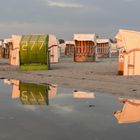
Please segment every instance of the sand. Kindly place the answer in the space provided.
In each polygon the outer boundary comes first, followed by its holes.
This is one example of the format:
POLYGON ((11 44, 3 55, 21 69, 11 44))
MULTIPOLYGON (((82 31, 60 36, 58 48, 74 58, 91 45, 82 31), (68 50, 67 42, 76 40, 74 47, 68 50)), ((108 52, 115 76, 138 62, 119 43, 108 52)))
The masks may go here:
POLYGON ((121 96, 122 97, 127 96, 135 98, 136 97, 140 97, 140 76, 118 76, 117 73, 117 59, 104 59, 97 61, 99 62, 85 63, 77 63, 73 62, 72 58, 63 57, 58 64, 52 64, 51 67, 52 69, 48 71, 41 71, 23 72, 19 71, 18 67, 14 66, 11 66, 7 64, 0 64, 0 78, 13 79, 21 80, 21 81, 37 83, 42 83, 57 84, 61 86, 71 88, 75 90, 80 90, 94 92, 107 93, 116 95, 120 97, 121 96))

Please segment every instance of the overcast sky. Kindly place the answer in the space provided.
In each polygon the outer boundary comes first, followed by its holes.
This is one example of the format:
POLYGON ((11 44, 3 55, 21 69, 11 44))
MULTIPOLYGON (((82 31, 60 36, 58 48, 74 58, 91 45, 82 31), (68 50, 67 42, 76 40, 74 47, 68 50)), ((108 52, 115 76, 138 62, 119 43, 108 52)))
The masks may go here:
POLYGON ((99 36, 108 38, 109 37, 114 37, 119 28, 129 29, 136 30, 140 31, 140 7, 139 9, 140 4, 140 0, 0 0, 1 4, 0 5, 0 38, 8 37, 12 34, 19 34, 44 33, 49 34, 47 33, 55 34, 59 38, 63 38, 68 40, 72 39, 74 33, 97 33, 99 36))

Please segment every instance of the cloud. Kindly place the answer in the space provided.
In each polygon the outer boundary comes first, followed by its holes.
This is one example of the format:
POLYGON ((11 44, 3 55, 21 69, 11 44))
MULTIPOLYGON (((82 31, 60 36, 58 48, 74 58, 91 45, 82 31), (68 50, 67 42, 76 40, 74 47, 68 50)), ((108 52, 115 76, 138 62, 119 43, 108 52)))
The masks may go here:
POLYGON ((47 0, 48 5, 52 7, 56 7, 65 8, 81 8, 84 6, 82 4, 74 3, 66 2, 62 1, 58 0, 60 1, 52 0, 47 0))

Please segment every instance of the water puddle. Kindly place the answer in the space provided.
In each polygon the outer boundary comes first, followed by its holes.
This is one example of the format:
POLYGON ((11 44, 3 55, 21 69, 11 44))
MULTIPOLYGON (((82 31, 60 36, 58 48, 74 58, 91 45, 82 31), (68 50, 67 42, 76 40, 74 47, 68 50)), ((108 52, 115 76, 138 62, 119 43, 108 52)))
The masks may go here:
POLYGON ((131 140, 135 140, 139 139, 140 133, 140 100, 136 99, 127 99, 119 98, 115 96, 104 94, 80 91, 69 89, 53 84, 39 84, 27 83, 16 80, 8 80, 0 80, 0 133, 0 139, 12 139, 17 140, 22 139, 31 140, 29 139, 39 140, 37 139, 46 140, 60 140, 58 139, 65 140, 73 139, 80 140, 125 140, 123 139, 131 140))

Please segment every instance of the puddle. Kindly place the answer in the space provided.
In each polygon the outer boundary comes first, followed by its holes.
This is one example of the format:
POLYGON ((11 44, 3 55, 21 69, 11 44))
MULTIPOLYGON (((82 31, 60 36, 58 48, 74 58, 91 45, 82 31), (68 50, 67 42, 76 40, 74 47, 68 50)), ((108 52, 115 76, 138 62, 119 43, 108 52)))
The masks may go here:
POLYGON ((17 140, 22 139, 31 140, 29 139, 40 140, 38 139, 45 140, 68 140, 72 139, 81 140, 125 140, 123 139, 131 140, 135 140, 139 139, 140 133, 140 100, 132 99, 118 99, 118 97, 110 95, 88 92, 78 91, 57 86, 53 84, 37 84, 21 82, 17 80, 0 80, 0 133, 0 139, 12 139, 17 140))

